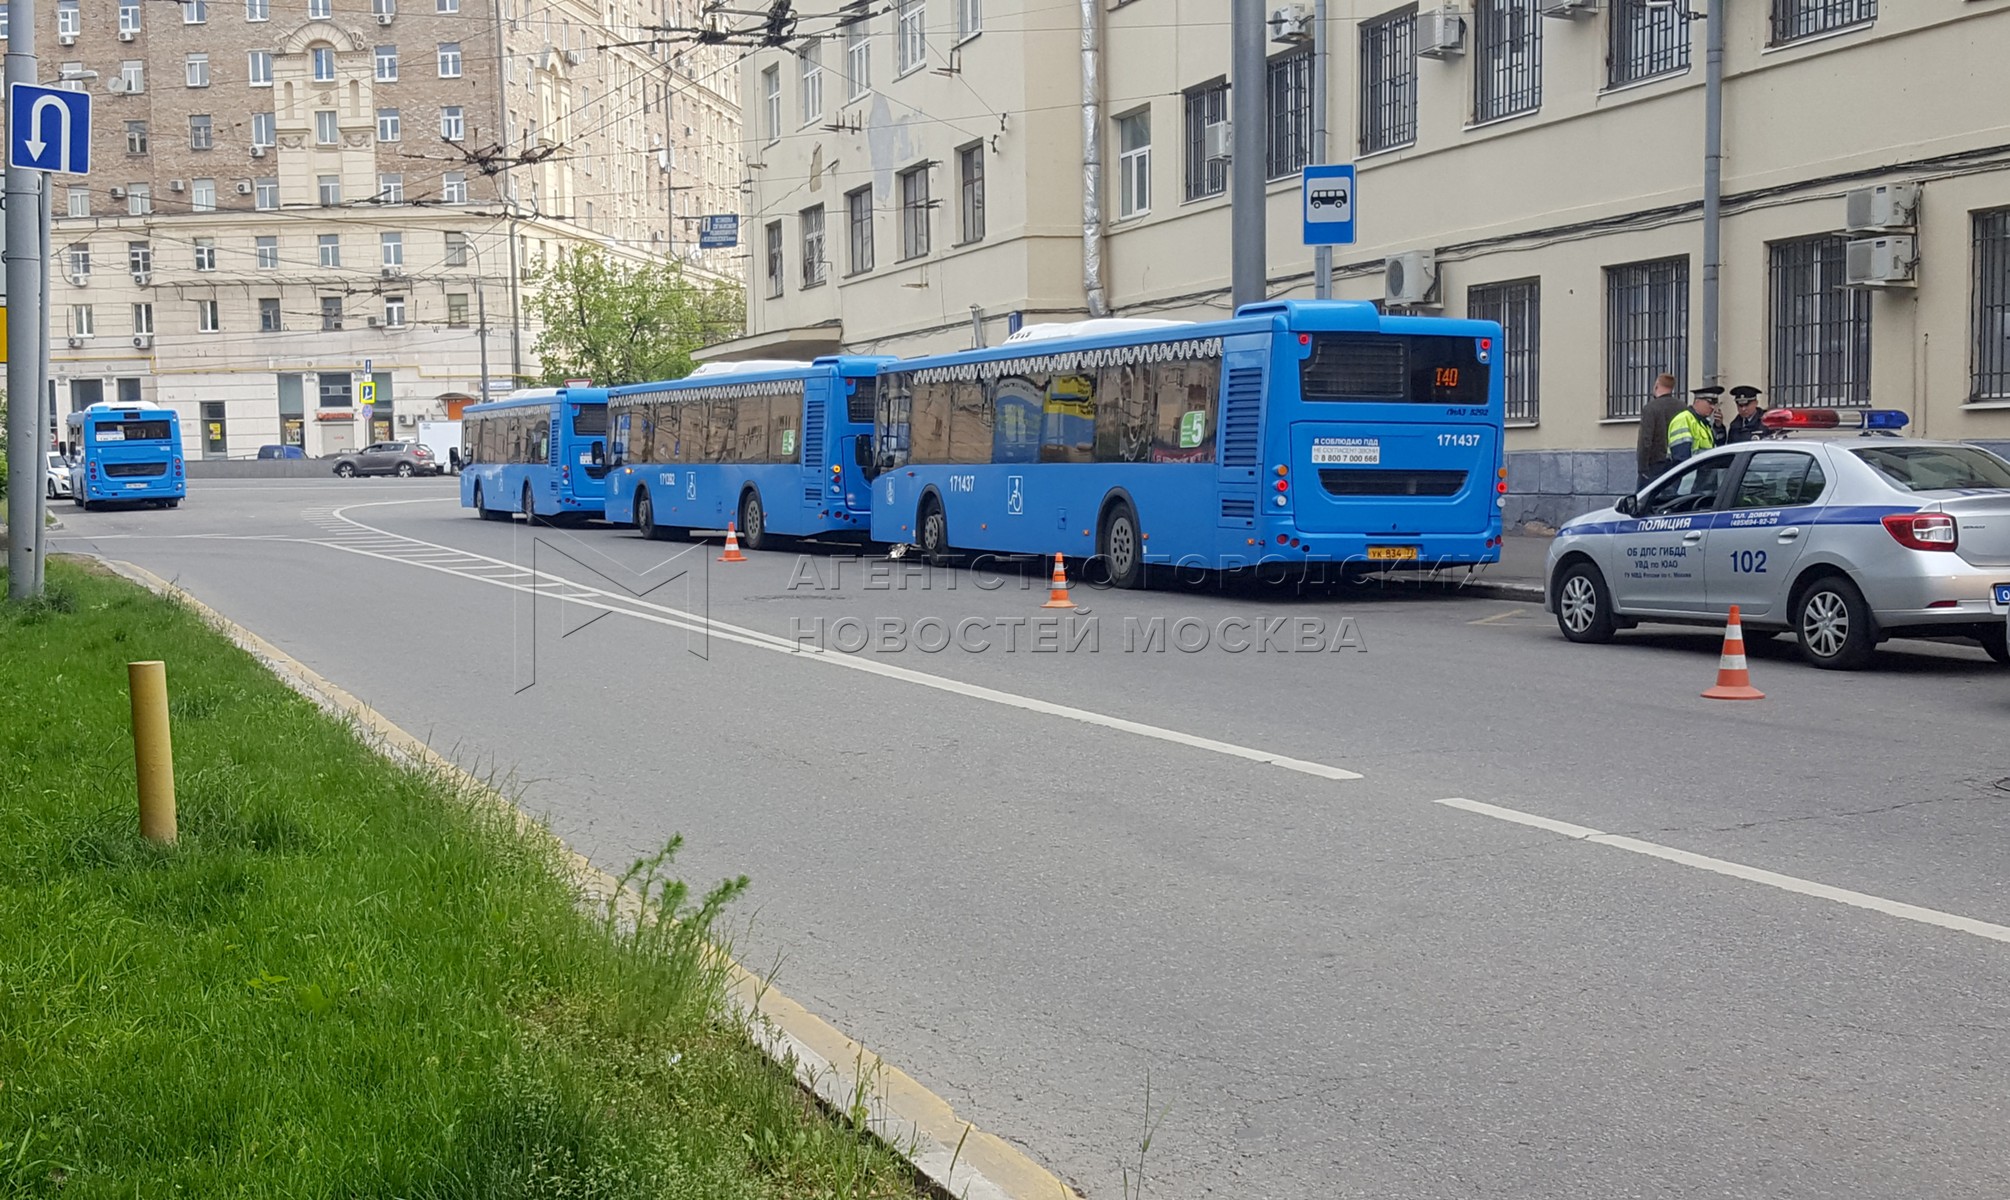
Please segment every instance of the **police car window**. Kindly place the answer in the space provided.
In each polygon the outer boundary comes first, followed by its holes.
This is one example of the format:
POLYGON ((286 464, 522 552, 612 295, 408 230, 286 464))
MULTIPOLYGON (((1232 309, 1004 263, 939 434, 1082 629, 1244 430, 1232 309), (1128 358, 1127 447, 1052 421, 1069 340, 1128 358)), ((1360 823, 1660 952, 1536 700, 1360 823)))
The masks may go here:
POLYGON ((1711 510, 1732 459, 1726 455, 1706 460, 1668 479, 1650 493, 1641 507, 1640 516, 1660 516, 1711 510))
POLYGON ((1825 486, 1825 478, 1812 455, 1794 452, 1767 451, 1751 454, 1731 507, 1741 509, 1789 507, 1813 503, 1825 486))
POLYGON ((1981 489, 2010 488, 2010 464, 1978 448, 1963 446, 1902 445, 1851 447, 1854 452, 1889 481, 1915 492, 1950 489, 1981 489))

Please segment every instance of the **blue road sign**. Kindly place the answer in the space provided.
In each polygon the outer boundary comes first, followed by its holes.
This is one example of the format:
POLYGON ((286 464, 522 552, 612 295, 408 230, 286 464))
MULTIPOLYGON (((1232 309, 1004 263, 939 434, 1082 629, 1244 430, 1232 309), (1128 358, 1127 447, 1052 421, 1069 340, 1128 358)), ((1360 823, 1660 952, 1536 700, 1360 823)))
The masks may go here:
POLYGON ((737 246, 739 216, 735 214, 711 214, 702 216, 699 235, 699 245, 701 249, 729 248, 737 246))
POLYGON ((88 174, 91 125, 90 94, 17 82, 11 86, 7 114, 10 167, 71 174, 88 174))
POLYGON ((1353 164, 1306 165, 1302 178, 1304 244, 1309 246, 1353 244, 1356 240, 1356 172, 1353 164))

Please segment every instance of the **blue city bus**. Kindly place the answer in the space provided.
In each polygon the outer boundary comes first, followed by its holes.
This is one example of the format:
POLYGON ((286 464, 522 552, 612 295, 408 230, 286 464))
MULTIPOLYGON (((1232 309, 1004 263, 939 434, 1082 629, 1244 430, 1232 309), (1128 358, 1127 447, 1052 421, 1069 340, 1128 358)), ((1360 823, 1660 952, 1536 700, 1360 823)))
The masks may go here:
POLYGON ((607 389, 586 387, 524 389, 498 401, 470 405, 462 412, 462 507, 474 508, 483 520, 508 520, 511 513, 522 513, 533 523, 562 518, 576 520, 603 514, 606 471, 607 389))
POLYGON ((734 525, 740 546, 757 551, 785 537, 828 537, 865 541, 870 525, 872 431, 880 370, 893 358, 832 356, 806 363, 773 361, 707 364, 681 380, 616 387, 609 394, 611 460, 605 515, 612 524, 633 524, 644 537, 657 538, 734 525))
POLYGON ((915 546, 933 563, 961 550, 1090 558, 1097 575, 1119 587, 1144 586, 1148 564, 1226 570, 1270 564, 1330 564, 1340 573, 1492 563, 1500 558, 1504 483, 1504 387, 1496 361, 1501 328, 1489 322, 1383 314, 1365 302, 1279 301, 1246 305, 1231 318, 1213 322, 1094 321, 1023 329, 1000 347, 901 361, 882 375, 872 522, 874 541, 915 546))
POLYGON ((68 442, 75 464, 72 469, 72 503, 86 510, 104 502, 137 502, 176 508, 187 493, 180 425, 175 410, 150 404, 103 402, 67 415, 68 442))

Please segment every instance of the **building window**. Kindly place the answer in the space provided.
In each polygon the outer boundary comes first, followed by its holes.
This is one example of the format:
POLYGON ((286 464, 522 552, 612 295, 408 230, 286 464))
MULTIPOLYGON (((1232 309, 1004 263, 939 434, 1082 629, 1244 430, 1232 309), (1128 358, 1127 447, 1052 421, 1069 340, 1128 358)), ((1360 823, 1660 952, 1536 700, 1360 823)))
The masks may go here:
POLYGON ((379 204, 405 204, 404 181, 402 173, 380 173, 378 189, 375 198, 379 204))
POLYGON ((340 234, 322 234, 318 236, 319 266, 326 268, 337 268, 341 267, 340 234))
POLYGON ((401 140, 401 127, 400 110, 393 108, 379 108, 377 112, 377 139, 381 142, 395 142, 401 140))
MULTIPOLYGON (((343 301, 341 296, 324 296, 320 298, 321 316, 321 324, 323 331, 340 331, 343 327, 343 301)), ((327 375, 324 374, 322 387, 323 397, 323 405, 327 407, 327 375)), ((345 373, 342 377, 346 381, 348 377, 345 373)), ((346 398, 342 406, 347 406, 346 398)))
POLYGON ((856 101, 871 90, 871 42, 868 18, 859 18, 844 27, 847 69, 847 99, 856 101))
POLYGON ((1972 218, 1974 278, 1973 287, 1974 342, 1971 393, 1974 400, 2010 399, 2010 208, 1975 213, 1972 218))
POLYGON ((217 206, 216 184, 214 178, 196 178, 191 181, 191 210, 197 213, 214 212, 217 206))
POLYGON ((957 20, 957 37, 959 41, 966 40, 979 34, 983 31, 982 0, 954 0, 957 20))
POLYGON ((469 258, 469 245, 467 236, 464 232, 448 231, 445 235, 445 255, 443 265, 450 267, 467 267, 469 258))
POLYGON ((220 331, 219 310, 219 302, 213 299, 198 300, 196 304, 198 319, 198 331, 204 333, 215 333, 220 331))
POLYGON ((1685 71, 1690 66, 1691 46, 1690 24, 1680 5, 1650 5, 1640 0, 1621 0, 1613 5, 1609 20, 1608 77, 1610 86, 1616 87, 1661 75, 1685 71))
POLYGON ((802 124, 808 125, 822 115, 822 72, 820 43, 814 40, 807 40, 798 53, 802 124))
POLYGON ((1226 159, 1209 159, 1206 148, 1207 128, 1227 121, 1228 88, 1226 82, 1217 82, 1186 91, 1183 98, 1185 146, 1184 197, 1189 201, 1222 194, 1226 189, 1228 163, 1226 159))
POLYGON ((248 52, 248 82, 251 87, 271 87, 273 82, 272 74, 273 60, 271 52, 262 50, 248 52))
POLYGON ((460 12, 460 0, 436 0, 436 14, 451 14, 460 12))
POLYGON ((1298 50, 1270 59, 1267 65, 1268 134, 1266 148, 1266 170, 1268 178, 1275 179, 1299 173, 1311 159, 1313 119, 1311 93, 1313 60, 1309 50, 1298 50))
POLYGON ((406 302, 403 296, 385 296, 384 324, 388 328, 403 328, 406 323, 406 302))
POLYGON ((1417 114, 1417 88, 1415 38, 1416 11, 1414 7, 1360 24, 1361 53, 1360 148, 1364 155, 1411 144, 1416 140, 1417 114))
POLYGON ((825 282, 827 275, 827 264, 825 260, 825 210, 822 204, 799 212, 799 218, 802 241, 802 287, 806 289, 820 285, 825 282))
POLYGON ((121 63, 120 77, 126 93, 144 93, 145 65, 143 60, 126 60, 121 63))
POLYGON ((90 193, 88 187, 78 186, 69 186, 66 193, 67 210, 65 214, 69 217, 86 217, 90 215, 90 193))
POLYGON ((1637 418, 1658 376, 1664 372, 1676 376, 1679 389, 1686 378, 1689 293, 1688 259, 1683 257, 1606 268, 1606 318, 1608 377, 1607 418, 1637 418))
POLYGON ((255 243, 255 261, 257 269, 277 269, 279 265, 279 253, 277 236, 257 236, 255 243))
POLYGON ((1774 243, 1769 247, 1772 328, 1771 393, 1781 405, 1835 407, 1868 406, 1870 402, 1871 317, 1869 292, 1848 286, 1846 267, 1847 238, 1833 235, 1774 243))
POLYGON ((184 25, 207 23, 207 0, 183 0, 182 5, 184 25))
POLYGON ((61 36, 76 37, 81 33, 81 14, 79 0, 57 0, 57 31, 61 36))
POLYGON ((467 178, 465 172, 448 172, 442 176, 442 202, 449 204, 464 204, 468 202, 467 178))
MULTIPOLYGON (((353 374, 348 371, 322 372, 317 374, 317 407, 324 409, 345 409, 353 407, 353 374)), ((341 329, 341 302, 339 297, 323 297, 324 328, 341 329), (330 301, 334 307, 334 326, 327 325, 330 301)))
POLYGON ((924 165, 902 172, 898 177, 902 222, 902 260, 926 256, 930 251, 930 209, 928 168, 924 165))
POLYGON ((1874 22, 1877 16, 1877 0, 1772 0, 1771 41, 1778 44, 1874 22))
POLYGON ((441 136, 446 140, 456 142, 463 140, 465 136, 465 123, 463 107, 457 105, 442 107, 440 122, 441 136))
POLYGON ((456 42, 438 44, 437 51, 438 72, 439 78, 459 78, 462 73, 462 55, 461 44, 456 42))
POLYGON ((136 279, 151 274, 151 252, 150 243, 145 241, 128 242, 129 269, 136 279))
POLYGON ((451 293, 446 295, 447 309, 447 325, 452 328, 465 328, 469 323, 469 308, 468 295, 464 293, 451 293))
POLYGON ((776 141, 781 135, 781 86, 778 66, 771 66, 762 71, 764 132, 768 141, 776 141))
POLYGON ((194 269, 199 272, 210 272, 217 270, 217 257, 214 239, 206 237, 194 238, 194 269))
POLYGON ((338 113, 334 110, 319 110, 315 112, 316 142, 320 145, 336 145, 339 141, 338 113))
POLYGON ((185 77, 187 86, 193 88, 209 86, 209 68, 207 53, 191 53, 185 57, 185 77))
POLYGON ((251 22, 262 22, 270 19, 270 7, 269 0, 246 0, 246 21, 251 22))
POLYGON ((333 82, 336 77, 336 63, 335 52, 332 47, 321 45, 312 48, 310 54, 312 66, 312 76, 315 82, 333 82))
POLYGON ((259 298, 260 322, 260 332, 283 332, 283 320, 279 298, 259 298))
POLYGON ((896 75, 903 75, 922 66, 926 60, 925 19, 925 0, 897 0, 896 17, 896 75))
POLYGON ((404 250, 401 232, 385 232, 380 235, 380 248, 383 267, 403 268, 404 263, 404 250))
POLYGON ((1468 318, 1494 321, 1503 327, 1502 343, 1496 360, 1502 373, 1506 396, 1503 418, 1510 423, 1536 423, 1539 416, 1540 282, 1534 279, 1472 287, 1468 294, 1468 318))
POLYGON ((396 45, 381 45, 375 47, 374 62, 375 80, 381 82, 391 82, 398 80, 398 57, 396 45))
POLYGON ((276 114, 272 112, 257 112, 252 114, 251 129, 251 146, 270 148, 276 144, 276 114))
POLYGON ((137 335, 150 335, 154 333, 153 304, 142 302, 131 305, 133 333, 137 335))
POLYGON ((88 244, 71 244, 67 251, 67 274, 72 282, 83 282, 89 279, 91 272, 91 256, 88 244))
POLYGON ((873 188, 869 184, 846 194, 846 205, 849 247, 849 272, 855 275, 871 271, 874 267, 873 188))
POLYGON ((780 298, 784 292, 784 261, 781 221, 768 222, 765 228, 766 242, 766 270, 767 292, 768 298, 780 298))
POLYGON ((308 15, 309 19, 325 20, 332 19, 332 0, 307 0, 308 15))
POLYGON ((960 148, 957 153, 960 200, 960 225, 961 241, 966 244, 983 240, 986 231, 984 186, 985 176, 984 143, 978 142, 960 148))
POLYGON ((71 335, 79 337, 95 337, 94 309, 90 304, 71 305, 71 335))
POLYGON ((126 121, 125 126, 126 130, 127 150, 130 155, 146 155, 149 149, 147 121, 126 121))
POLYGON ((5 0, 0 0, 0 41, 9 38, 10 28, 10 18, 8 6, 5 0))
POLYGON ((196 151, 205 151, 213 149, 214 143, 213 119, 209 114, 192 114, 190 118, 189 149, 196 151))
POLYGON ((340 175, 318 175, 318 200, 321 206, 337 206, 342 203, 340 175))
POLYGON ((1536 11, 1535 0, 1477 0, 1475 11, 1474 121, 1484 122, 1538 110, 1541 102, 1541 58, 1543 17, 1536 11))
POLYGON ((142 25, 141 6, 139 0, 120 0, 118 11, 118 27, 120 32, 136 34, 141 31, 142 25))
POLYGON ((254 206, 256 210, 270 211, 279 209, 279 187, 277 178, 261 178, 254 181, 254 206))
POLYGON ((132 183, 127 185, 127 195, 129 215, 139 216, 152 214, 150 183, 132 183))
POLYGON ((1119 218, 1128 218, 1146 214, 1150 208, 1151 154, 1150 113, 1146 110, 1119 117, 1116 122, 1119 157, 1119 218))

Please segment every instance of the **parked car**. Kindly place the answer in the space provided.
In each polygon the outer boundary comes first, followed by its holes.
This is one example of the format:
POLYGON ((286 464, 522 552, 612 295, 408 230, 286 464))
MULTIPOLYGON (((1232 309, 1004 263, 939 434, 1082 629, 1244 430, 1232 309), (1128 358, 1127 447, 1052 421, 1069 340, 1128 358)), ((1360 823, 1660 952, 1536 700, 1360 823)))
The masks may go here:
POLYGON ((51 451, 47 456, 47 478, 46 491, 49 499, 72 496, 71 467, 67 457, 51 451))
POLYGON ((440 469, 431 449, 412 441, 376 442, 359 450, 341 453, 335 456, 333 470, 337 476, 348 478, 360 475, 395 475, 403 477, 438 474, 440 469))
POLYGON ((302 459, 306 457, 301 447, 289 445, 266 445, 260 447, 256 458, 263 460, 302 459))

